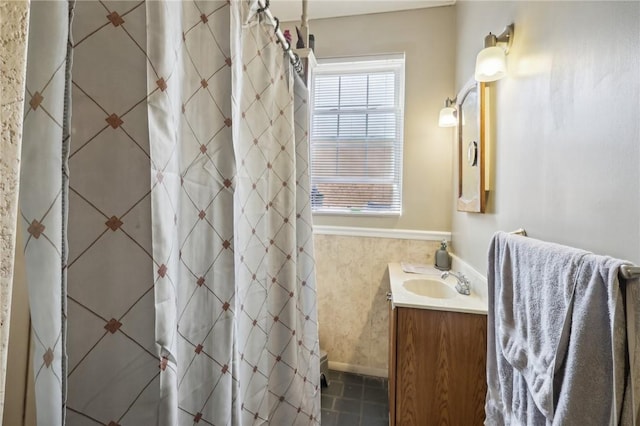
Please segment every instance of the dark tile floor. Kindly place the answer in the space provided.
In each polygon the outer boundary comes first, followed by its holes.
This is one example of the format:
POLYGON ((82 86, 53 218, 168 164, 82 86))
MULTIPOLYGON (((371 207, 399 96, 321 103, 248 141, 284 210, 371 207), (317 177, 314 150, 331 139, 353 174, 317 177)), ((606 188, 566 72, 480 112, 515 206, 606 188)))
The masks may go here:
POLYGON ((341 372, 330 370, 329 375, 329 387, 322 388, 321 421, 322 426, 388 426, 388 383, 387 379, 341 372))

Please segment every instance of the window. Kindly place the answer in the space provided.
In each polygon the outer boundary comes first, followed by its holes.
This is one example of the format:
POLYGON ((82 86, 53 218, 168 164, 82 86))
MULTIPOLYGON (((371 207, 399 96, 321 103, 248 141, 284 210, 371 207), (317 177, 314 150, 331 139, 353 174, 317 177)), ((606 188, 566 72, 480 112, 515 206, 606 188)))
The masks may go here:
POLYGON ((404 86, 404 54, 382 57, 321 62, 314 70, 310 136, 311 160, 312 208, 313 213, 393 214, 400 215, 402 203, 402 165, 404 86))

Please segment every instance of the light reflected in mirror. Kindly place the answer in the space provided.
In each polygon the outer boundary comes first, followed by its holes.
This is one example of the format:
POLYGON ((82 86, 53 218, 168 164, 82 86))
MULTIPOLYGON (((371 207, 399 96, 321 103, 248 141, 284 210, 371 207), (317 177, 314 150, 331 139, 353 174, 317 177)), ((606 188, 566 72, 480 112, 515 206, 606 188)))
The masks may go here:
POLYGON ((458 195, 457 210, 469 212, 485 212, 484 160, 484 155, 486 142, 485 127, 485 100, 484 91, 486 87, 486 83, 477 83, 473 78, 462 88, 457 97, 458 103, 457 107, 458 111, 458 195))

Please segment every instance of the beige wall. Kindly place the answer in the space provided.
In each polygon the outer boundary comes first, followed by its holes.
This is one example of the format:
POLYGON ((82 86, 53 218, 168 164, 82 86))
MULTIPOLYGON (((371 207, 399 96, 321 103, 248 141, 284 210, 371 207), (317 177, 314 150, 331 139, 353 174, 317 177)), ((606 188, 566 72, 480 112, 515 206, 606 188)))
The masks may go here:
MULTIPOLYGON (((327 216, 315 215, 313 224, 440 231, 449 231, 451 226, 452 145, 446 142, 451 130, 437 127, 437 115, 446 97, 454 94, 455 8, 448 6, 399 12, 316 20, 311 21, 309 27, 315 38, 315 53, 317 58, 366 55, 404 52, 406 56, 405 71, 405 103, 403 197, 403 214, 399 217, 327 216)), ((284 28, 292 28, 285 24, 284 28)))
POLYGON ((456 88, 460 87, 472 75, 476 54, 481 49, 483 38, 489 31, 500 32, 507 23, 515 22, 514 44, 508 58, 509 76, 495 84, 496 140, 495 190, 490 195, 487 215, 454 212, 452 232, 457 254, 481 271, 486 271, 486 253, 492 232, 524 227, 532 237, 574 246, 640 263, 640 2, 481 2, 463 1, 456 4, 457 38, 456 88))
POLYGON ((388 303, 385 295, 390 291, 387 270, 387 264, 391 262, 409 262, 433 264, 433 256, 439 245, 438 241, 426 241, 384 238, 359 237, 324 235, 314 235, 314 241, 317 269, 318 304, 320 341, 321 348, 327 351, 330 363, 339 363, 341 369, 357 367, 356 372, 386 376, 388 363, 388 303))

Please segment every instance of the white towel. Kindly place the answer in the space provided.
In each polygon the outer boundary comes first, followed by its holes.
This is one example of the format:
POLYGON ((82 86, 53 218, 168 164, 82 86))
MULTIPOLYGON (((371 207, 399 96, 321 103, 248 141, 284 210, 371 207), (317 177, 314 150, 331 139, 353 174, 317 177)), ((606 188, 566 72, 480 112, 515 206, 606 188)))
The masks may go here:
POLYGON ((487 373, 488 387, 486 406, 486 425, 573 425, 617 425, 624 412, 625 386, 625 324, 621 288, 617 280, 617 274, 622 261, 555 244, 498 232, 492 240, 489 256, 489 316, 487 373))

